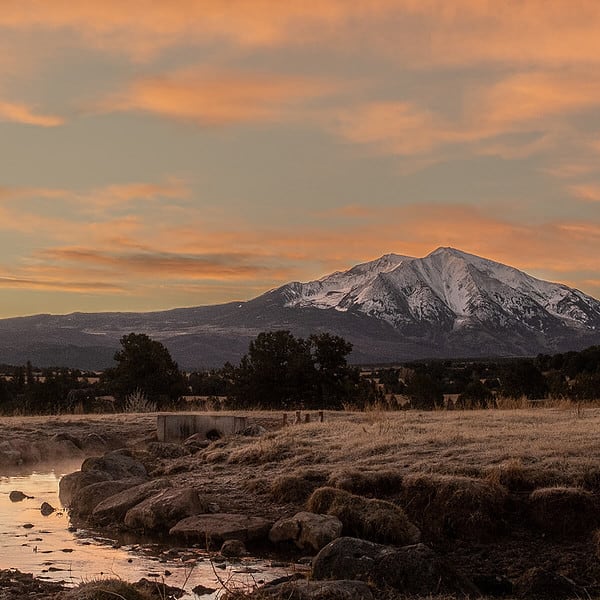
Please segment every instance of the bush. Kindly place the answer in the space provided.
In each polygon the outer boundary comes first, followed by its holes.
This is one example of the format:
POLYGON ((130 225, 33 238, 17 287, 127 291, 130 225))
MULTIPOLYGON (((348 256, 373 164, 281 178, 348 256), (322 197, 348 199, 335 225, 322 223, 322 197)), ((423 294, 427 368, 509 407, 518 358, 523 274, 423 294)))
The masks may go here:
POLYGON ((591 492, 580 488, 555 486, 555 487, 536 489, 529 497, 529 505, 532 522, 540 529, 555 536, 576 536, 589 533, 598 526, 600 514, 597 500, 591 492))
POLYGON ((494 538, 500 531, 503 523, 502 518, 508 493, 504 487, 492 482, 468 477, 433 474, 415 474, 404 477, 402 495, 403 505, 408 515, 419 525, 426 536, 433 540, 440 537, 455 538, 476 541, 487 541, 494 538))
POLYGON ((345 490, 352 493, 372 497, 378 497, 392 495, 397 493, 401 490, 403 478, 400 472, 393 470, 386 470, 366 472, 360 471, 347 470, 331 474, 328 484, 334 487, 345 490))
POLYGON ((343 523, 343 535, 351 536, 375 542, 402 545, 417 543, 421 537, 418 529, 408 518, 401 508, 389 502, 361 497, 342 490, 330 487, 323 487, 316 490, 308 500, 307 507, 309 511, 318 514, 335 515, 343 523))

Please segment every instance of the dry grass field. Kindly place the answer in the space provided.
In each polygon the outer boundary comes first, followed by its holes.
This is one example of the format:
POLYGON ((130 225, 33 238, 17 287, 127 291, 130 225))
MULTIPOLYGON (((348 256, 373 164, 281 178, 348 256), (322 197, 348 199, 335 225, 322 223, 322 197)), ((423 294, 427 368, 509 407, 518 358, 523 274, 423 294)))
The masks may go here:
POLYGON ((175 486, 194 486, 223 512, 238 512, 276 519, 310 507, 340 517, 346 535, 355 535, 383 543, 407 543, 414 537, 413 524, 421 530, 421 539, 483 585, 490 577, 510 580, 515 597, 600 597, 600 569, 596 532, 600 526, 600 408, 562 404, 556 407, 470 411, 326 412, 323 424, 311 413, 311 422, 284 426, 281 412, 247 412, 251 424, 264 428, 259 435, 238 435, 216 440, 192 453, 179 452, 170 444, 155 444, 156 415, 148 414, 3 418, 0 422, 1 448, 20 448, 26 461, 53 454, 43 448, 52 447, 59 458, 65 453, 65 433, 79 438, 103 434, 114 442, 125 441, 145 463, 153 476, 168 476, 175 486))

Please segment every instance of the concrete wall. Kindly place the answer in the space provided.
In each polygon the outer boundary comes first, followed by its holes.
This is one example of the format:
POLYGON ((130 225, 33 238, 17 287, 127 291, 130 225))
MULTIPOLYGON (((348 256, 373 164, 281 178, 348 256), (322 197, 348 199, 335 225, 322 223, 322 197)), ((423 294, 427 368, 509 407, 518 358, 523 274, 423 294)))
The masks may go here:
POLYGON ((187 413, 185 414, 158 414, 157 419, 157 434, 159 442, 180 442, 197 433, 204 438, 213 439, 240 432, 247 427, 247 418, 235 416, 187 413))

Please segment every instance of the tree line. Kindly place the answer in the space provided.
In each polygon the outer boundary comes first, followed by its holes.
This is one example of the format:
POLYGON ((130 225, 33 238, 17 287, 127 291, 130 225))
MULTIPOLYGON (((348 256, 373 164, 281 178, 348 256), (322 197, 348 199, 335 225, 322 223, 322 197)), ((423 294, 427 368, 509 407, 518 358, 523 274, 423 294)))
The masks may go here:
POLYGON ((313 334, 305 339, 283 330, 260 333, 250 344, 247 352, 236 366, 227 362, 222 368, 185 373, 178 366, 164 345, 144 334, 132 333, 121 338, 119 350, 114 355, 115 365, 99 375, 66 368, 36 370, 29 362, 23 366, 0 366, 0 411, 4 414, 53 414, 63 412, 96 412, 127 409, 131 397, 144 398, 152 408, 159 410, 183 408, 185 396, 221 397, 224 408, 300 409, 361 409, 373 404, 383 404, 396 409, 390 398, 402 398, 404 408, 430 409, 443 404, 445 395, 454 395, 458 407, 494 406, 497 397, 540 399, 552 397, 585 401, 600 398, 600 345, 582 351, 540 356, 529 359, 496 359, 473 361, 444 360, 409 362, 400 365, 362 369, 348 363, 353 345, 341 337, 328 333, 313 334))

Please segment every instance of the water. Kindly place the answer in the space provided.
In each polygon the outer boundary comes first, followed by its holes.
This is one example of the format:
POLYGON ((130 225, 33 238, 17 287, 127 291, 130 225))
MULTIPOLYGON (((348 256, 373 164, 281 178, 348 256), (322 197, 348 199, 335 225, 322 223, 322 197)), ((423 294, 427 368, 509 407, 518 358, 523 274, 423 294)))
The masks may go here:
POLYGON ((188 598, 218 598, 224 587, 249 586, 289 574, 293 568, 271 567, 269 561, 250 558, 234 563, 213 562, 207 553, 195 548, 174 548, 127 539, 121 540, 106 538, 91 530, 72 528, 58 497, 58 484, 63 475, 79 469, 80 463, 66 463, 54 468, 43 467, 31 472, 15 472, 0 477, 0 568, 15 568, 49 580, 62 581, 69 585, 104 577, 116 577, 129 581, 136 581, 143 577, 163 582, 171 586, 184 588, 188 593, 188 598), (9 494, 15 489, 33 497, 17 502, 10 501, 9 494), (39 509, 44 501, 57 509, 51 514, 44 517, 39 509), (199 585, 216 591, 192 595, 191 590, 199 585))

